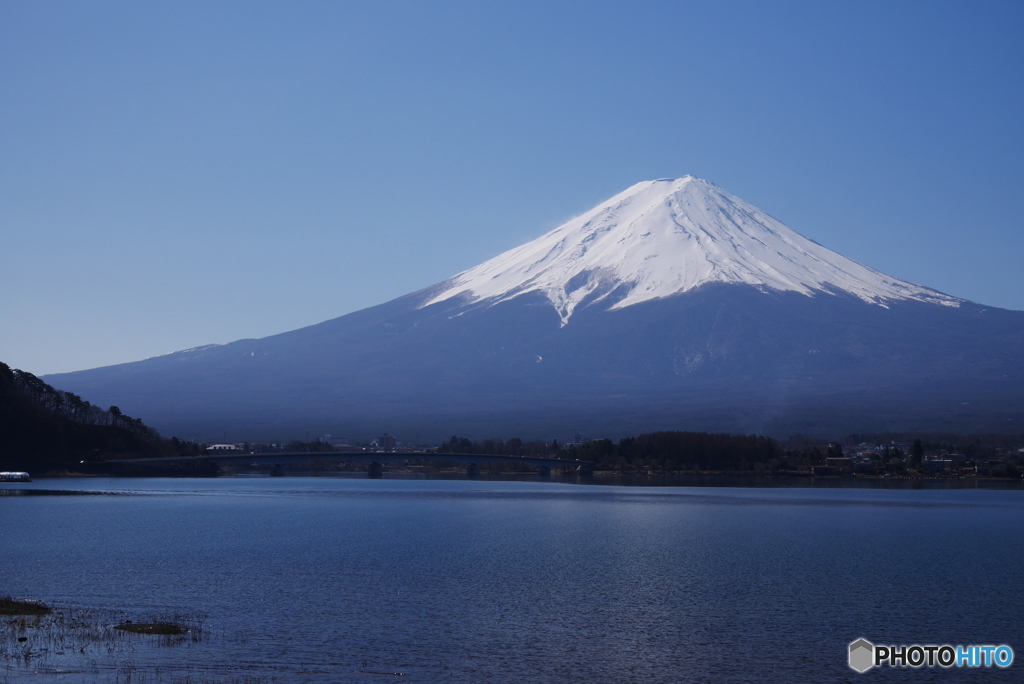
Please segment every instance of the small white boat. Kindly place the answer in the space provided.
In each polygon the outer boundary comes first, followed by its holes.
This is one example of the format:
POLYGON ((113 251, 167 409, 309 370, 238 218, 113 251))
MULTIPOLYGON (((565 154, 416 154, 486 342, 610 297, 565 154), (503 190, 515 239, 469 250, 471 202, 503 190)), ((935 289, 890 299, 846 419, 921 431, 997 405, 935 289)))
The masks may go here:
POLYGON ((0 473, 0 482, 31 482, 31 478, 28 472, 12 471, 4 471, 0 473))

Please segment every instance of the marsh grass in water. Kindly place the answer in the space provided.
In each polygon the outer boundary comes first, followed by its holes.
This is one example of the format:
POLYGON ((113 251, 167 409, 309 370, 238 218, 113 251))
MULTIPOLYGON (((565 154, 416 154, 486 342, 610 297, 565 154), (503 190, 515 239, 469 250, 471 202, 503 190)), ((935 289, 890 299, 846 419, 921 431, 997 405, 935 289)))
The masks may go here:
POLYGON ((170 622, 134 623, 131 620, 116 626, 115 629, 138 634, 144 634, 168 636, 176 636, 186 634, 188 630, 185 626, 176 623, 170 622))
POLYGON ((15 599, 9 596, 0 597, 0 616, 5 616, 48 615, 53 611, 45 604, 41 602, 15 599))
MULTIPOLYGON (((145 621, 132 621, 124 611, 49 607, 37 602, 7 600, 3 604, 5 611, 0 618, 0 681, 5 673, 61 673, 76 672, 100 675, 104 672, 113 673, 121 682, 127 656, 138 656, 154 648, 178 646, 189 643, 201 643, 205 637, 201 616, 181 613, 156 616, 145 621), (36 609, 34 613, 26 613, 27 607, 36 609)), ((140 672, 134 679, 140 681, 140 672)))
POLYGON ((204 675, 187 675, 183 676, 173 676, 169 684, 267 684, 272 681, 262 677, 248 675, 223 678, 209 678, 204 675))

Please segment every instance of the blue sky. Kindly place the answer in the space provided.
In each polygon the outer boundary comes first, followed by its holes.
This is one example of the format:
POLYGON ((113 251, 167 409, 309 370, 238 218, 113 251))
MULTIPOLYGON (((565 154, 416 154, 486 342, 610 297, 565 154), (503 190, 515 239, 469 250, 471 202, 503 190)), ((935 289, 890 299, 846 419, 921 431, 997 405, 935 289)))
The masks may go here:
POLYGON ((389 2, 0 3, 0 293, 0 360, 40 375, 129 361, 195 346, 272 334, 323 321, 430 285, 533 238, 640 180, 689 174, 706 177, 831 249, 892 275, 990 305, 1024 310, 1024 228, 1019 207, 1024 170, 1024 2, 389 2))

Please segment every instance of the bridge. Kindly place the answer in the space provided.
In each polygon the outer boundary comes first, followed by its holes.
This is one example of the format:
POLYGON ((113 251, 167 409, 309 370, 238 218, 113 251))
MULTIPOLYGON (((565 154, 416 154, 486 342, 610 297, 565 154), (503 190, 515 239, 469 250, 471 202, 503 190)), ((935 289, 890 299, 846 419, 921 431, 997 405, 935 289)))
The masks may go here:
POLYGON ((480 475, 480 464, 499 462, 533 466, 541 476, 550 476, 552 468, 569 469, 584 473, 592 472, 594 463, 585 461, 541 457, 483 454, 459 454, 424 452, 291 452, 239 454, 228 452, 197 456, 106 460, 102 464, 115 464, 127 467, 157 468, 164 466, 183 468, 199 472, 215 472, 223 465, 262 465, 271 466, 271 475, 283 475, 283 466, 291 463, 307 461, 369 462, 368 477, 379 478, 383 476, 383 464, 387 462, 411 460, 464 463, 469 476, 480 475))

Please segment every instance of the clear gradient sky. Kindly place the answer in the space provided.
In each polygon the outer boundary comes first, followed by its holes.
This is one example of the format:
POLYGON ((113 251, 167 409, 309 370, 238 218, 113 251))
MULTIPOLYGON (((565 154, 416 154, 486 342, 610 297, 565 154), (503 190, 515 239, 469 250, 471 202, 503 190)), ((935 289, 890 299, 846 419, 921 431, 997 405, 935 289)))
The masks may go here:
POLYGON ((640 180, 693 174, 711 180, 829 248, 892 275, 992 306, 1024 310, 1024 106, 1024 2, 483 2, 125 2, 0 2, 0 361, 39 374, 121 363, 204 344, 271 335, 329 319, 426 287, 537 236, 640 180))

